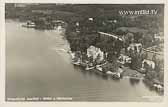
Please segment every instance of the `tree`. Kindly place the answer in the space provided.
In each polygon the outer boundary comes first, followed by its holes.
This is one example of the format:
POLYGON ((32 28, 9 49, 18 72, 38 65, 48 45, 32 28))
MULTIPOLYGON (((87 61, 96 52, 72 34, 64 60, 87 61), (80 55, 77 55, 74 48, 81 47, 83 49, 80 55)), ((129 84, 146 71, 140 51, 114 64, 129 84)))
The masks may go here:
POLYGON ((126 34, 126 42, 130 43, 129 44, 134 42, 134 34, 129 32, 126 34))
POLYGON ((147 72, 145 77, 150 80, 154 80, 152 79, 157 78, 157 73, 153 71, 149 71, 147 72))
POLYGON ((136 43, 141 43, 142 36, 143 34, 139 32, 135 33, 134 39, 136 43))

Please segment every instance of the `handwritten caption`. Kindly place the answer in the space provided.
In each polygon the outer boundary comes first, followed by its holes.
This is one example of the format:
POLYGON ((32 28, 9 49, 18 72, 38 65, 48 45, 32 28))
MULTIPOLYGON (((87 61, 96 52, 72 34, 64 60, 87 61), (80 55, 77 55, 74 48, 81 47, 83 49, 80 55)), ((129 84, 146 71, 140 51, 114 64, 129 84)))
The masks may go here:
POLYGON ((13 98, 7 98, 7 101, 71 101, 72 99, 72 97, 17 97, 13 98))

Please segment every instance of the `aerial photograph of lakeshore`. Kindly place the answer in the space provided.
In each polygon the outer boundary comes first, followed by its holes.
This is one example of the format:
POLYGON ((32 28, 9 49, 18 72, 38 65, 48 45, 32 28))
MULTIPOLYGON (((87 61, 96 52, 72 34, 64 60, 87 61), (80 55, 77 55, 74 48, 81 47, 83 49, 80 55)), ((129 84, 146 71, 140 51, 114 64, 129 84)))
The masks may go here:
POLYGON ((86 4, 36 3, 5 3, 5 26, 6 48, 6 62, 5 99, 10 102, 25 101, 42 101, 75 102, 79 101, 86 102, 162 102, 164 98, 164 4, 86 4))

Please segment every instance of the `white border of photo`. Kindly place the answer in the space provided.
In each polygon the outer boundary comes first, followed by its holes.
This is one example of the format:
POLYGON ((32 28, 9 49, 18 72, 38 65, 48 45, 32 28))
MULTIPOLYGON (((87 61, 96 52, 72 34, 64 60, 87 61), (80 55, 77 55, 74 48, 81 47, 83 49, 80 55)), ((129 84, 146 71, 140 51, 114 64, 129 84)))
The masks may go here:
POLYGON ((74 106, 79 107, 94 106, 98 107, 107 106, 115 106, 119 107, 123 106, 136 107, 148 106, 155 107, 162 107, 167 105, 168 107, 168 96, 167 98, 168 92, 168 76, 167 67, 168 69, 167 63, 168 65, 167 58, 168 54, 167 56, 168 49, 167 51, 168 41, 168 35, 167 37, 168 31, 168 17, 166 13, 168 13, 168 8, 167 6, 168 0, 140 0, 142 1, 136 0, 91 0, 0 0, 0 107, 28 107, 32 106, 34 107, 38 106, 43 107, 57 107, 61 106, 74 107, 74 106), (164 82, 165 90, 164 97, 164 101, 162 102, 53 102, 25 102, 6 102, 5 99, 5 7, 5 3, 66 3, 85 4, 91 3, 100 4, 165 4, 164 19, 164 55, 165 59, 164 68, 164 77, 165 75, 164 82))

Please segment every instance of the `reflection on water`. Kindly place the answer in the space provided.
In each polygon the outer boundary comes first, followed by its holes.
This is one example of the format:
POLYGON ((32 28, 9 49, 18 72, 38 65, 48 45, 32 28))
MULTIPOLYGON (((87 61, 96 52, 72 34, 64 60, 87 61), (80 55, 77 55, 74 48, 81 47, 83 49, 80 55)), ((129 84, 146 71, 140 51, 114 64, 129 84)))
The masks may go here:
POLYGON ((77 72, 81 72, 82 74, 86 76, 91 76, 89 77, 94 76, 99 79, 108 80, 112 80, 118 82, 120 81, 120 79, 116 79, 111 76, 105 75, 102 74, 97 72, 94 70, 86 71, 82 69, 80 68, 82 67, 76 66, 73 67, 75 68, 77 72))
POLYGON ((29 29, 21 27, 21 23, 16 21, 7 20, 6 23, 6 97, 44 97, 48 96, 55 97, 72 97, 73 101, 160 101, 163 99, 155 92, 150 90, 144 85, 142 81, 135 81, 127 79, 115 80, 110 77, 104 76, 98 73, 89 71, 85 71, 80 68, 76 66, 72 65, 70 55, 65 51, 69 50, 69 44, 60 32, 56 30, 50 30, 42 31, 33 29, 29 29), (148 98, 144 98, 143 96, 149 96, 148 98), (158 97, 152 97, 156 95, 158 97))
POLYGON ((131 85, 134 86, 135 85, 139 85, 137 84, 141 81, 138 79, 130 78, 129 80, 131 85))

